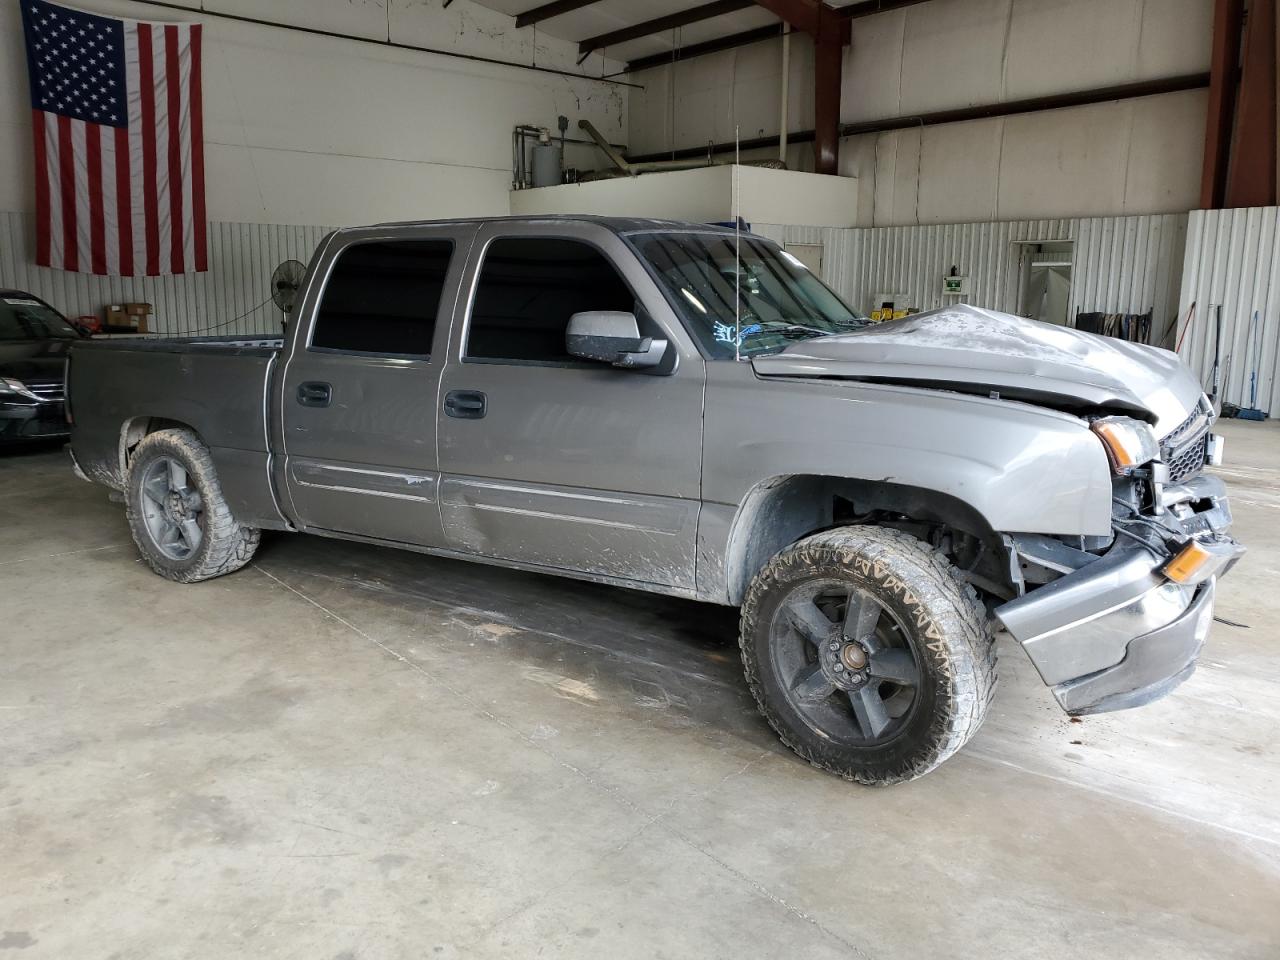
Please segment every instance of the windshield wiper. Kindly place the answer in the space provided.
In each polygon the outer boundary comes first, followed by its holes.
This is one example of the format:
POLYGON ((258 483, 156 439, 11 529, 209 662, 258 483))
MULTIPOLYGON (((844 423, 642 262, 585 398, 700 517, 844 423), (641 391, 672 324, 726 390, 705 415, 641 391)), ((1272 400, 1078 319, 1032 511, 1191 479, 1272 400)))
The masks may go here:
POLYGON ((832 335, 833 331, 826 330, 801 324, 777 321, 766 321, 760 324, 763 329, 769 332, 774 332, 784 335, 793 335, 797 334, 804 335, 825 336, 832 335))

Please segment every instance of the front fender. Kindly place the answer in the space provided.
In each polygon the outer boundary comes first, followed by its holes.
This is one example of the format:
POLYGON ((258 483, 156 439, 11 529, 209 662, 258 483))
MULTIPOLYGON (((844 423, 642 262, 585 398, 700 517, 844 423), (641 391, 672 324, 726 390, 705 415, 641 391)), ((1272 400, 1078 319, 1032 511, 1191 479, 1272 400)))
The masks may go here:
POLYGON ((835 477, 928 490, 967 505, 993 532, 1107 536, 1111 527, 1111 474, 1103 446, 1080 418, 1027 404, 947 392, 842 381, 757 379, 746 364, 708 363, 703 499, 706 521, 699 580, 710 588, 718 565, 722 576, 734 529, 751 509, 752 491, 779 478, 800 476, 835 477))

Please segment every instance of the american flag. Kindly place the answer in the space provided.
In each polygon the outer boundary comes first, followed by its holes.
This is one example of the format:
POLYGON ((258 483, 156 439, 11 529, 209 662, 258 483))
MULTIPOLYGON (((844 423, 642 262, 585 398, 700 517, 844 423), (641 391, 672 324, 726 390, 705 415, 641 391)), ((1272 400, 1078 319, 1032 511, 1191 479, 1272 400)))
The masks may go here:
POLYGON ((36 192, 36 263, 70 271, 123 276, 160 275, 207 270, 207 230, 205 207, 201 78, 201 25, 148 23, 103 16, 39 0, 21 0, 33 115, 36 192))

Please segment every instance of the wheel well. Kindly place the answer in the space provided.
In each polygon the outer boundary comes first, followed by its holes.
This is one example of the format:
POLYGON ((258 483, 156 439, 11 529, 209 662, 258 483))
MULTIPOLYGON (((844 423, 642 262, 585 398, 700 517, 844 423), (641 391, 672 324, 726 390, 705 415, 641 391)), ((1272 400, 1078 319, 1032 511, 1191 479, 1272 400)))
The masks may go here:
POLYGON ((189 430, 199 435, 189 424, 166 418, 139 416, 125 421, 121 428, 119 448, 119 459, 121 486, 123 488, 133 450, 146 436, 161 430, 177 428, 189 430))
POLYGON ((950 494, 892 482, 813 475, 796 475, 771 478, 751 489, 739 509, 727 544, 725 567, 729 603, 740 605, 750 582, 775 554, 808 535, 835 527, 862 524, 873 524, 901 529, 943 551, 980 592, 1011 598, 1014 594, 1002 539, 973 506, 950 494))

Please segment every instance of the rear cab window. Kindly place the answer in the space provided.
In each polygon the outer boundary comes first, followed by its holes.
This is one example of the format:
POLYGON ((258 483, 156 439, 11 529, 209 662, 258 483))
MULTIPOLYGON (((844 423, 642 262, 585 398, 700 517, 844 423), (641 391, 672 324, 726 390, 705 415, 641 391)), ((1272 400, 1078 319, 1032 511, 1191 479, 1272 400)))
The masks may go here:
POLYGON ((454 247, 452 240, 361 241, 342 250, 331 270, 320 300, 309 346, 312 351, 361 355, 429 358, 432 352, 439 308, 454 247))

